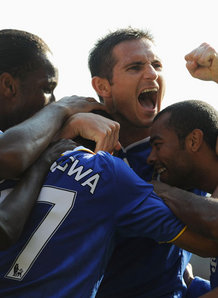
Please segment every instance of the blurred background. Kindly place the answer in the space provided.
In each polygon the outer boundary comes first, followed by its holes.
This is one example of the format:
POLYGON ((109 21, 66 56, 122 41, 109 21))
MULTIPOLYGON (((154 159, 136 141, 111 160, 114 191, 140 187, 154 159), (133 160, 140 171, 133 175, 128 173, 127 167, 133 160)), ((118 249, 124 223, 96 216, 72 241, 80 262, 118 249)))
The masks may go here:
POLYGON ((181 1, 169 0, 158 0, 154 1, 140 0, 112 0, 108 1, 102 0, 82 0, 78 1, 68 0, 59 1, 55 0, 12 0, 1 2, 1 16, 0 29, 13 28, 29 31, 38 35, 47 42, 54 54, 59 70, 59 85, 56 91, 57 98, 73 94, 97 97, 92 88, 87 62, 88 53, 98 38, 103 36, 113 30, 129 26, 150 30, 153 34, 159 49, 159 55, 163 61, 167 85, 166 95, 163 103, 163 107, 177 101, 188 99, 199 99, 207 101, 217 109, 218 107, 217 84, 212 82, 203 82, 191 77, 185 67, 184 55, 204 42, 209 42, 218 52, 217 23, 217 0, 185 0, 181 1))

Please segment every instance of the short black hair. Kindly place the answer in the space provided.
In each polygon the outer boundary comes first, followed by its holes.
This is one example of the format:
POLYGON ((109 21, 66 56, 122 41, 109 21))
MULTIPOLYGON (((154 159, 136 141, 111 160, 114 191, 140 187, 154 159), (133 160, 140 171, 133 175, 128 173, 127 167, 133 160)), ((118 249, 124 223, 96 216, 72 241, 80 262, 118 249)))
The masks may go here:
POLYGON ((134 29, 130 27, 121 29, 111 32, 104 37, 98 40, 95 45, 93 49, 89 53, 88 63, 91 74, 92 77, 97 76, 108 79, 110 83, 112 82, 113 70, 114 66, 116 63, 115 57, 113 57, 112 53, 115 46, 124 41, 137 40, 144 38, 154 42, 153 37, 149 31, 147 30, 134 29))
POLYGON ((25 31, 13 29, 5 29, 0 31, 0 75, 4 72, 8 72, 15 77, 23 78, 31 71, 37 69, 38 63, 38 58, 43 56, 48 52, 52 53, 46 43, 39 37, 31 33, 25 31))
POLYGON ((190 133, 195 129, 199 129, 203 131, 204 135, 204 139, 207 145, 214 151, 216 146, 216 141, 218 134, 218 114, 217 110, 207 103, 203 101, 197 100, 187 100, 185 101, 178 102, 167 107, 161 111, 157 114, 153 121, 154 122, 161 117, 164 113, 169 113, 169 117, 166 125, 169 129, 173 129, 176 133, 179 139, 181 145, 184 146, 186 136, 190 133))

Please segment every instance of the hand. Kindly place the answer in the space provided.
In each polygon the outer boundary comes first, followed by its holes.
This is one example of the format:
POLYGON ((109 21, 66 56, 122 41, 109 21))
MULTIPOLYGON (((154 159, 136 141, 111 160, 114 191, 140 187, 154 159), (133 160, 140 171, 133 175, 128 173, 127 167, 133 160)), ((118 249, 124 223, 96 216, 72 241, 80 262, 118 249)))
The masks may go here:
POLYGON ((115 150, 120 150, 121 146, 118 140, 119 138, 119 131, 120 127, 119 123, 109 119, 96 114, 90 113, 77 113, 69 119, 60 133, 59 138, 72 139, 78 136, 94 141, 96 143, 95 152, 100 150, 107 151, 111 153, 115 150))
POLYGON ((81 97, 74 95, 73 96, 65 97, 64 97, 56 102, 55 104, 66 108, 67 110, 67 115, 68 117, 76 113, 83 112, 89 112, 95 110, 105 110, 105 106, 96 101, 94 98, 90 97, 81 97))
POLYGON ((185 60, 187 61, 186 66, 188 70, 193 77, 198 79, 210 81, 210 80, 214 81, 218 83, 218 53, 210 45, 206 43, 202 43, 199 47, 195 49, 185 56, 185 60))
POLYGON ((166 197, 167 192, 171 192, 169 191, 172 190, 172 186, 169 185, 162 182, 156 180, 152 180, 151 183, 152 185, 153 183, 155 193, 160 197, 164 199, 164 194, 166 197))
POLYGON ((46 168, 49 169, 52 164, 60 157, 62 153, 68 150, 72 150, 76 148, 78 145, 73 141, 69 139, 61 139, 58 141, 50 144, 46 150, 42 153, 36 162, 31 166, 34 167, 34 171, 36 167, 43 167, 43 168, 46 172, 46 168))

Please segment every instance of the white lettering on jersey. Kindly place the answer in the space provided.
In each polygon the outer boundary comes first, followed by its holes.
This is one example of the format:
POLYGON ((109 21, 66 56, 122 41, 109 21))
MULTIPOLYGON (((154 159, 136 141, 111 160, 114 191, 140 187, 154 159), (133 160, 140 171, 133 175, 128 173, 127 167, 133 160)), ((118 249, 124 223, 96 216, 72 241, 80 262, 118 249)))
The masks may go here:
POLYGON ((56 168, 52 170, 52 172, 56 169, 58 169, 63 172, 67 169, 68 165, 67 163, 63 166, 59 165, 58 164, 56 168))
MULTIPOLYGON (((67 163, 63 166, 58 165, 56 161, 50 168, 51 172, 54 172, 55 170, 59 170, 63 172, 68 171, 67 174, 69 176, 75 175, 74 179, 77 181, 81 181, 80 180, 88 175, 93 172, 93 171, 94 170, 89 168, 88 170, 84 171, 84 166, 80 166, 78 165, 79 161, 72 156, 68 157, 71 159, 72 163, 72 164, 69 169, 69 163, 67 163)), ((92 193, 93 194, 97 186, 100 176, 98 173, 96 173, 90 177, 85 181, 81 183, 82 186, 86 186, 86 185, 90 187, 90 193, 92 193)))
MULTIPOLYGON (((49 204, 51 207, 45 216, 41 221, 38 226, 32 234, 23 248, 14 261, 12 265, 4 278, 8 278, 16 280, 21 281, 25 276, 37 260, 43 250, 69 214, 72 209, 73 209, 76 198, 76 191, 70 191, 49 187, 43 187, 37 202, 44 204, 49 204)), ((6 195, 11 190, 7 190, 6 195)))
POLYGON ((84 186, 86 185, 90 186, 90 192, 93 194, 97 185, 98 181, 100 177, 99 174, 96 174, 92 176, 80 185, 84 186))
POLYGON ((77 169, 76 167, 79 162, 79 160, 74 159, 71 155, 70 159, 71 159, 73 163, 68 172, 69 177, 70 176, 74 174, 75 173, 76 173, 75 180, 78 181, 84 177, 89 174, 94 170, 90 169, 89 169, 83 173, 81 173, 84 168, 83 166, 79 166, 77 169))

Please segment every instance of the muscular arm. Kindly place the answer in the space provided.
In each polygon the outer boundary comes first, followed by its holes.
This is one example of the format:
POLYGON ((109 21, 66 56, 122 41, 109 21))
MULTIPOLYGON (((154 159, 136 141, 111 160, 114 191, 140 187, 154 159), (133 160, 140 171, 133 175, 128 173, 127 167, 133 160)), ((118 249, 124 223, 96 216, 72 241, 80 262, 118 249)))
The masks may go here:
POLYGON ((172 242, 174 244, 186 250, 198 255, 202 257, 217 257, 218 255, 218 242, 214 240, 209 239, 199 234, 194 232, 187 228, 183 233, 182 235, 172 242))
POLYGON ((200 298, 217 298, 218 296, 218 287, 215 288, 211 291, 199 297, 200 298))
MULTIPOLYGON (((19 237, 23 229, 25 223, 38 196, 41 189, 42 184, 51 164, 59 157, 61 153, 67 150, 71 150, 75 147, 75 143, 70 140, 61 140, 48 148, 40 157, 26 172, 22 178, 15 187, 7 196, 2 199, 1 196, 0 211, 0 250, 6 249, 16 241, 19 237)), ((0 195, 3 196, 3 190, 0 195)))
POLYGON ((54 137, 56 133, 60 130, 67 119, 72 115, 79 112, 87 112, 98 109, 102 109, 102 105, 92 99, 81 97, 74 96, 70 97, 65 97, 58 101, 47 106, 30 118, 16 126, 9 129, 3 134, 0 134, 0 179, 5 178, 12 178, 16 177, 26 170, 39 156, 45 149, 54 137))
POLYGON ((204 197, 199 196, 187 191, 179 189, 157 181, 153 181, 155 191, 165 202, 178 218, 182 221, 191 229, 196 232, 201 234, 206 237, 211 239, 218 240, 218 228, 217 230, 218 222, 218 197, 216 197, 214 192, 214 198, 204 197))

